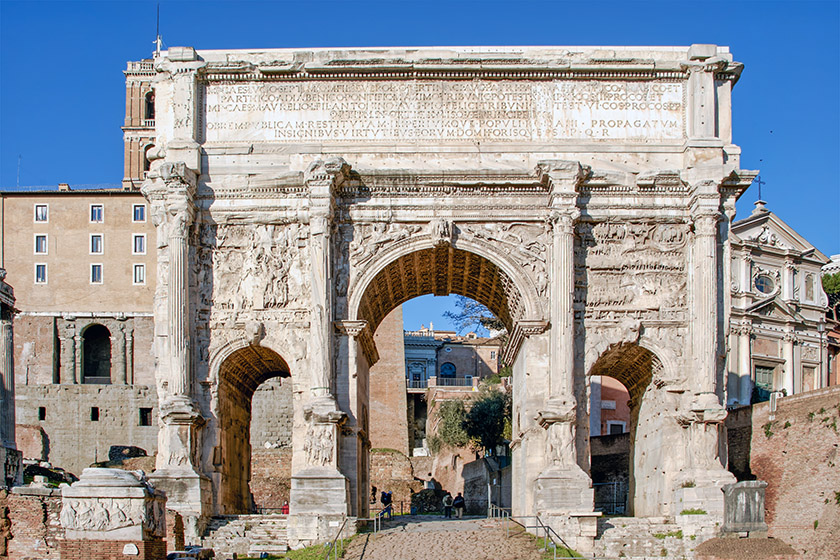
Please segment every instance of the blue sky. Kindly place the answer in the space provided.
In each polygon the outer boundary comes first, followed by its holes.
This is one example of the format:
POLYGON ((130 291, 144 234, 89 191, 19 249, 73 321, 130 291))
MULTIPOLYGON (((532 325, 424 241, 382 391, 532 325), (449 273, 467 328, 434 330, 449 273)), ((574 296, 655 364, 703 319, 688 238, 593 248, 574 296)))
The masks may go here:
MULTIPOLYGON (((687 45, 700 42, 726 45, 746 68, 733 93, 734 142, 743 148, 741 168, 761 170, 763 196, 768 206, 825 254, 840 254, 840 5, 837 0, 822 2, 690 2, 631 1, 614 2, 448 1, 248 2, 163 0, 161 4, 161 32, 166 46, 190 45, 200 49, 291 47, 454 45, 687 45)), ((124 115, 124 62, 149 56, 153 48, 156 2, 41 2, 0 1, 0 189, 15 189, 20 156, 20 185, 118 184, 122 177, 121 125, 124 115)), ((437 329, 448 326, 436 308, 447 306, 448 299, 427 297, 405 310, 407 329, 433 320, 437 329)), ((758 194, 754 185, 738 203, 738 218, 747 217, 758 194)))

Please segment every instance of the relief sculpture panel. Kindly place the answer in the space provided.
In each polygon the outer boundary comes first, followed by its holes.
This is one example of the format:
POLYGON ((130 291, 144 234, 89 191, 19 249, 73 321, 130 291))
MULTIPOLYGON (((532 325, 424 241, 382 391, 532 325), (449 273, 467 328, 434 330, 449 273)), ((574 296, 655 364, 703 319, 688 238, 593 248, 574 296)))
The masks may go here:
POLYGON ((244 310, 263 310, 306 307, 308 300, 309 281, 307 271, 307 231, 298 224, 258 224, 254 225, 232 225, 202 226, 202 253, 199 257, 199 286, 202 286, 201 301, 205 305, 213 301, 214 311, 231 311, 235 314, 244 310))
POLYGON ((683 223, 599 222, 580 224, 576 246, 575 310, 578 317, 601 319, 616 319, 630 317, 637 319, 682 319, 686 303, 686 250, 688 227, 683 223))

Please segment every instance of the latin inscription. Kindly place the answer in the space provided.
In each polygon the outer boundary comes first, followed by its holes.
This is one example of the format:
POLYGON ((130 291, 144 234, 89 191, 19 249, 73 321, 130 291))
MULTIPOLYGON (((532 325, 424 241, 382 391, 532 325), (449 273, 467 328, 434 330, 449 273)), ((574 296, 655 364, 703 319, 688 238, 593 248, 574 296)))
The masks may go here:
POLYGON ((326 81, 320 82, 218 84, 206 85, 205 142, 254 141, 290 143, 311 142, 544 142, 568 139, 581 140, 618 140, 636 142, 680 139, 684 137, 684 117, 683 87, 681 83, 577 81, 538 82, 468 81, 347 82, 326 81))

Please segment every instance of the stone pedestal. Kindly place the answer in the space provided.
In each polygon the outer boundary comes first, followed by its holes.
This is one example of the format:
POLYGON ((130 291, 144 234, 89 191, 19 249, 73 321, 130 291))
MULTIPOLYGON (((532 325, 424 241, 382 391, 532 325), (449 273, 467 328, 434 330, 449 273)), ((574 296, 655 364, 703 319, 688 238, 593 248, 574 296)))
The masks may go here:
POLYGON ((200 544, 200 540, 207 521, 212 512, 212 484, 209 478, 190 469, 165 469, 156 471, 148 477, 155 487, 165 492, 168 501, 167 508, 180 515, 183 520, 184 543, 189 544, 200 544))
POLYGON ((757 480, 752 481, 745 481, 727 485, 723 487, 724 501, 724 516, 723 533, 747 533, 753 536, 767 537, 768 526, 765 521, 765 490, 768 482, 757 480))
MULTIPOLYGON (((334 538, 347 514, 349 503, 349 485, 347 479, 333 467, 324 466, 322 467, 310 467, 293 475, 291 480, 290 503, 290 515, 288 519, 288 533, 289 543, 292 548, 300 548, 316 542, 324 542, 334 538)), ((356 528, 350 528, 351 532, 356 528)))
POLYGON ((62 509, 60 517, 61 524, 65 531, 65 537, 60 546, 62 559, 95 558, 105 560, 129 557, 136 557, 145 560, 164 560, 166 553, 164 539, 165 533, 165 494, 151 487, 139 473, 113 469, 87 468, 77 483, 62 488, 62 509))

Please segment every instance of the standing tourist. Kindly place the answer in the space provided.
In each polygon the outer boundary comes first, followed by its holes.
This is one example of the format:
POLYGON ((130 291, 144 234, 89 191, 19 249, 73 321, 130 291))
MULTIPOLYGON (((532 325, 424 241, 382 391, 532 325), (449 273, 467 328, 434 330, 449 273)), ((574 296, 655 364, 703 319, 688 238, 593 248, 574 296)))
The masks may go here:
POLYGON ((451 519, 452 515, 453 499, 450 493, 447 492, 444 497, 442 502, 444 510, 444 517, 451 519))
POLYGON ((455 509, 456 518, 460 519, 463 515, 465 507, 465 500, 461 493, 459 492, 453 501, 453 505, 455 509))

